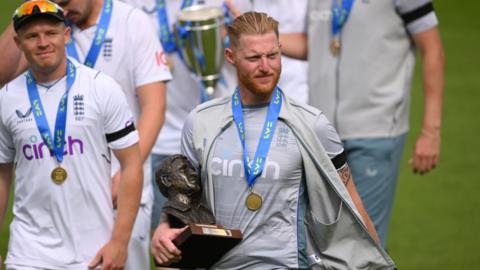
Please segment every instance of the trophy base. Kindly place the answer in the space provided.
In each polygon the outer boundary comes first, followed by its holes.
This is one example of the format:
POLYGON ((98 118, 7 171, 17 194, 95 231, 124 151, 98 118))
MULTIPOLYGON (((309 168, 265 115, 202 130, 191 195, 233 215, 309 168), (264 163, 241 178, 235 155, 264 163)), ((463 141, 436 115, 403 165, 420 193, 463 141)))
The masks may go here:
MULTIPOLYGON (((174 239, 173 242, 182 252, 182 260, 176 263, 171 264, 167 267, 178 268, 188 268, 192 269, 199 268, 209 268, 217 262, 229 251, 241 241, 243 237, 240 230, 228 230, 219 225, 189 224, 187 229, 174 239)), ((156 266, 161 266, 156 262, 155 261, 156 266)))

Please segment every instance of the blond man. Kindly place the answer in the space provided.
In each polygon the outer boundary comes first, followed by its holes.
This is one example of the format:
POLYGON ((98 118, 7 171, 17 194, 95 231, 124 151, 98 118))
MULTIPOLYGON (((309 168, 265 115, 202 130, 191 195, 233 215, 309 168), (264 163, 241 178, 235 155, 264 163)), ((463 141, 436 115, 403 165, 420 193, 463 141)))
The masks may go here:
MULTIPOLYGON (((226 59, 236 67, 238 85, 232 96, 214 100, 197 107, 187 118, 182 137, 182 151, 200 171, 206 202, 216 216, 216 221, 225 227, 241 229, 244 236, 242 242, 217 262, 212 269, 283 269, 314 268, 357 269, 366 265, 375 265, 382 269, 393 269, 395 265, 377 242, 374 229, 358 197, 346 163, 341 142, 335 130, 321 112, 305 104, 298 103, 284 95, 277 85, 281 70, 281 45, 278 38, 278 22, 264 13, 248 12, 236 18, 228 30, 232 48, 225 50, 226 59)), ((158 227, 152 240, 152 248, 155 258, 160 262, 166 264, 181 260, 181 252, 171 241, 184 229, 170 228, 166 219, 158 227)))

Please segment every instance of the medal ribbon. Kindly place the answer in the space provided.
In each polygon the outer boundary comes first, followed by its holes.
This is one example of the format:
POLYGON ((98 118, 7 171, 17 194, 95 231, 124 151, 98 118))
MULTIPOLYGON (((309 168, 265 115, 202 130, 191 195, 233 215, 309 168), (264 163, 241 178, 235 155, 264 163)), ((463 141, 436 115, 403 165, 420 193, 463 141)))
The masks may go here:
MULTIPOLYGON (((168 17, 166 9, 166 0, 157 0, 157 14, 160 32, 159 34, 161 43, 165 52, 170 53, 174 52, 177 49, 174 34, 170 30, 168 21, 168 17)), ((192 5, 194 0, 183 0, 181 7, 183 9, 192 5)))
POLYGON ((243 150, 244 167, 246 178, 249 187, 251 189, 256 179, 263 171, 264 167, 276 126, 282 103, 282 96, 277 86, 273 93, 268 109, 267 114, 263 128, 255 154, 254 159, 250 163, 248 156, 245 139, 245 127, 242 106, 238 87, 235 91, 232 98, 232 109, 234 121, 236 125, 242 146, 243 150))
POLYGON ((333 0, 332 7, 332 36, 334 36, 338 34, 341 30, 347 20, 353 5, 354 1, 355 0, 333 0), (338 1, 342 1, 341 7, 338 2, 338 1))
POLYGON ((30 71, 26 74, 28 94, 34 117, 38 130, 42 138, 44 143, 48 146, 49 150, 53 152, 59 164, 63 161, 66 124, 67 113, 68 95, 70 90, 75 80, 76 74, 76 69, 72 62, 68 59, 67 64, 66 80, 67 84, 65 92, 61 98, 58 107, 55 123, 54 133, 52 135, 39 94, 35 78, 33 76, 30 71))
MULTIPOLYGON (((113 7, 113 0, 105 0, 102 10, 101 16, 96 30, 95 35, 90 48, 84 62, 85 65, 92 68, 94 67, 99 55, 101 48, 103 45, 109 26, 111 19, 113 7)), ((67 45, 67 51, 69 56, 71 56, 80 62, 78 54, 75 47, 74 40, 74 36, 72 31, 72 35, 70 41, 67 45)))

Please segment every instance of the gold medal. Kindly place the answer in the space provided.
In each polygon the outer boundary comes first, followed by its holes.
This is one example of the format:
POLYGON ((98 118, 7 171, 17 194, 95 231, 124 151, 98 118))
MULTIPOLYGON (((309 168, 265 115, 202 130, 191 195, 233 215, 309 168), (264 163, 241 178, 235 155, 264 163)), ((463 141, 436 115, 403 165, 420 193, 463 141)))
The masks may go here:
POLYGON ((65 169, 59 166, 52 170, 51 175, 52 180, 55 184, 60 185, 64 183, 67 177, 67 173, 65 169))
POLYGON ((249 210, 254 211, 255 211, 261 208, 262 204, 262 197, 258 194, 252 191, 249 192, 251 193, 247 196, 246 201, 246 205, 249 210))
POLYGON ((340 41, 336 38, 332 38, 330 45, 330 48, 332 55, 337 56, 337 55, 339 51, 341 46, 340 41))

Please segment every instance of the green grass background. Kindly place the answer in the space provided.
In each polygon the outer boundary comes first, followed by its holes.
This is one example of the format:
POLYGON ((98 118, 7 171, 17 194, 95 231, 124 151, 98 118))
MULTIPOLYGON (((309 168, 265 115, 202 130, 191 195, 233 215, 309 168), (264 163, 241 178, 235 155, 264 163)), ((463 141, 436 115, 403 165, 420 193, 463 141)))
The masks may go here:
MULTIPOLYGON (((400 178, 389 236, 389 252, 401 270, 428 269, 480 269, 480 237, 478 231, 480 227, 480 216, 478 208, 480 204, 480 177, 478 172, 480 167, 480 22, 478 14, 480 1, 438 0, 434 2, 440 22, 440 28, 446 53, 446 81, 444 105, 444 117, 442 133, 442 150, 440 164, 434 172, 424 176, 414 175, 407 164, 411 154, 414 140, 420 129, 422 115, 423 97, 419 70, 417 69, 412 91, 413 95, 411 119, 411 128, 401 167, 400 178)), ((0 0, 0 29, 4 29, 15 7, 21 1, 0 0)), ((5 258, 8 240, 8 224, 11 218, 11 205, 6 220, 0 228, 0 254, 5 258)))

